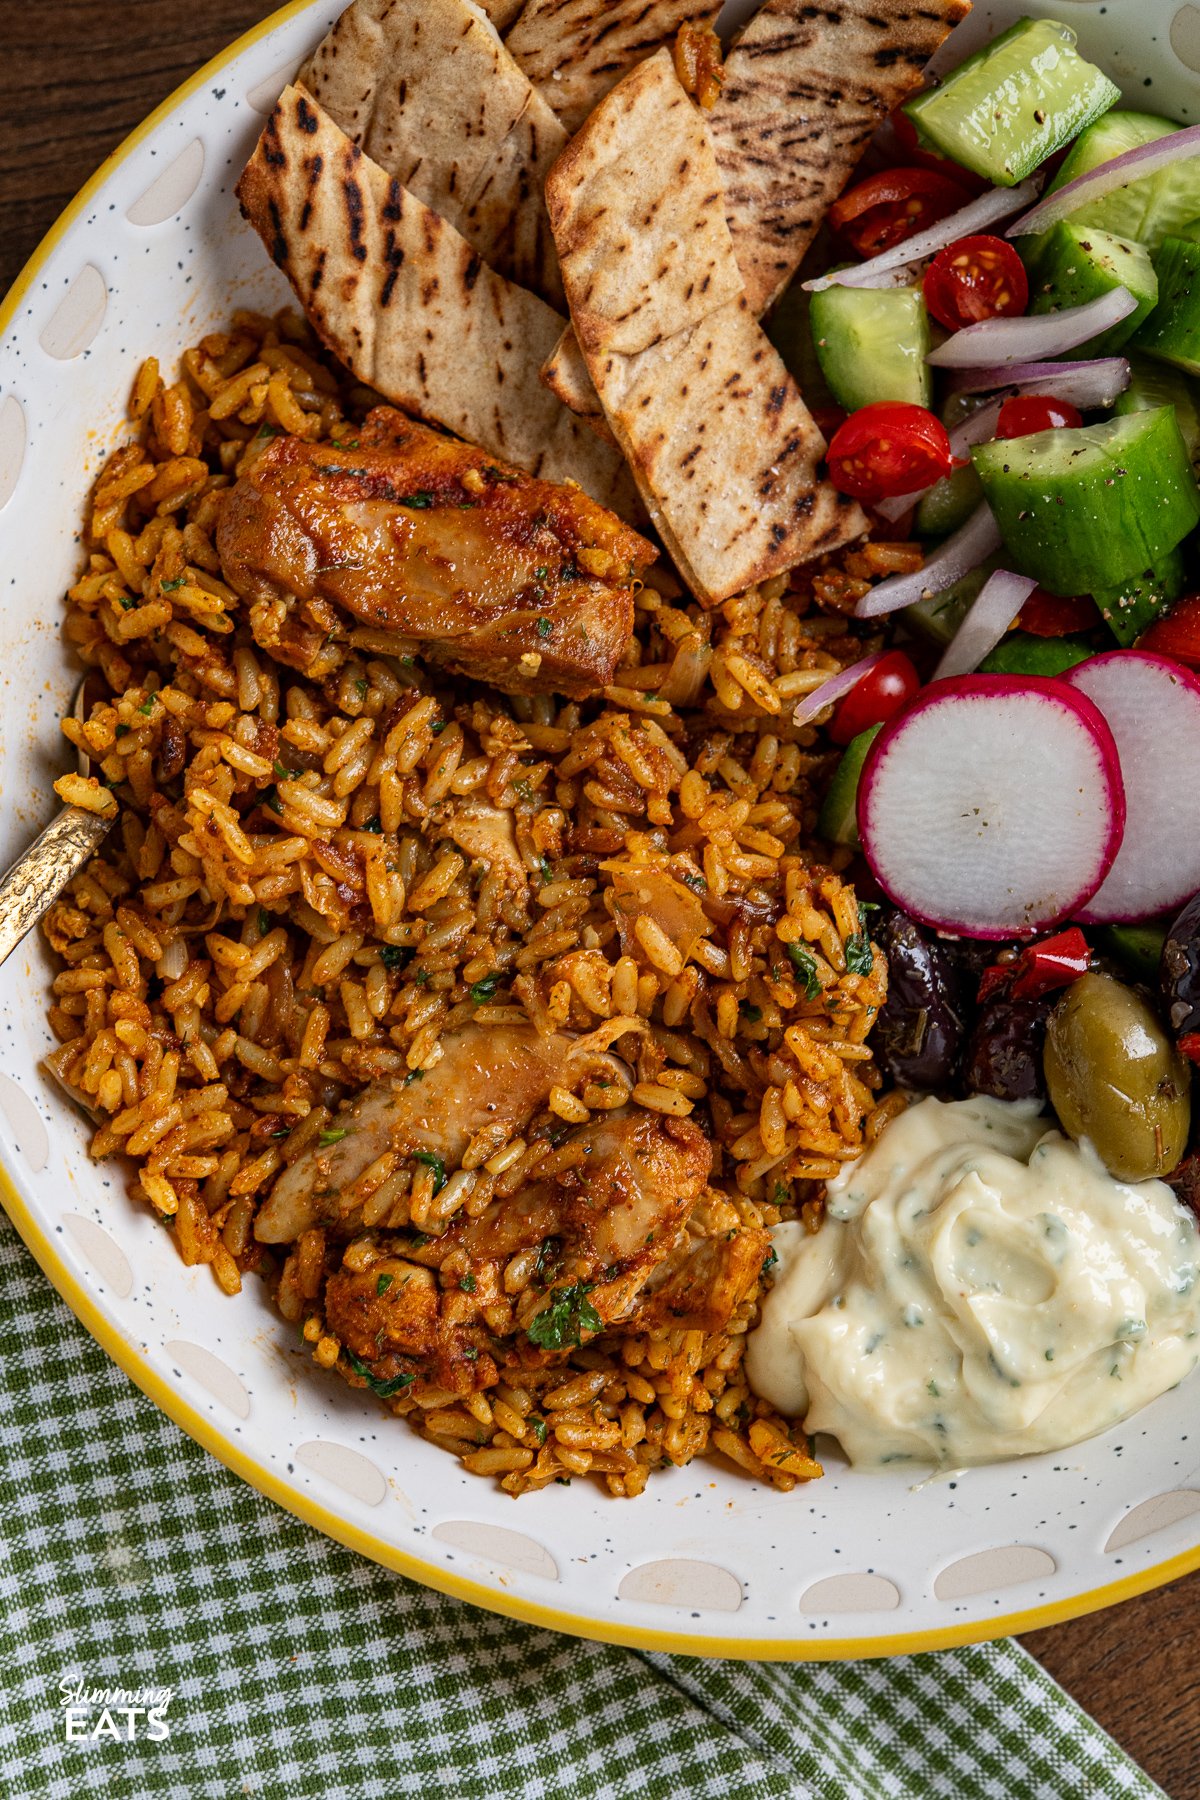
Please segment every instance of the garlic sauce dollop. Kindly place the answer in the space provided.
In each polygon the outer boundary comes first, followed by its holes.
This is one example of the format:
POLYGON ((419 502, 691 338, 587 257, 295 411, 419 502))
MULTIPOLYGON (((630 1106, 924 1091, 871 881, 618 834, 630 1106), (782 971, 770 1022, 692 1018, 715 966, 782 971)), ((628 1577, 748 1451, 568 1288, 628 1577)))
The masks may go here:
POLYGON ((780 1262, 745 1360, 750 1386, 786 1415, 805 1417, 808 1431, 833 1434, 856 1465, 914 1461, 963 1466, 1067 1446, 1112 1426, 1178 1382, 1200 1359, 1200 1233, 1192 1213, 1158 1180, 1122 1184, 1108 1174, 1090 1149, 1063 1137, 1030 1103, 978 1098, 955 1102, 924 1099, 890 1122, 867 1152, 827 1185, 827 1217, 815 1235, 798 1222, 778 1225, 771 1234, 780 1262))

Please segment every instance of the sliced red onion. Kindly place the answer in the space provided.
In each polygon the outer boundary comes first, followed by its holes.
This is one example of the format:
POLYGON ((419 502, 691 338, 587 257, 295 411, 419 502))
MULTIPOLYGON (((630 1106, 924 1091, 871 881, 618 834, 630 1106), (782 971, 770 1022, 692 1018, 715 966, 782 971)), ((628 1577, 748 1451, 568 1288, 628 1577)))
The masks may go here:
POLYGON ((854 614, 860 618, 879 617, 946 590, 975 568, 1001 544, 1000 532, 987 503, 982 503, 965 523, 932 552, 920 570, 887 578, 873 587, 857 604, 854 614))
POLYGON ((927 356, 927 363, 936 367, 967 368, 1025 362, 1037 356, 1054 357, 1078 346, 1120 322, 1137 309, 1138 302, 1126 287, 1119 286, 1083 305, 1031 317, 995 317, 963 328, 927 356))
POLYGON ((884 652, 875 652, 844 668, 798 702, 793 715, 793 723, 797 726, 808 724, 823 710, 844 697, 881 659, 884 652))
POLYGON ((1015 187, 991 189, 961 209, 865 262, 802 283, 805 291, 820 292, 834 285, 865 287, 878 286, 880 277, 924 259, 964 237, 976 234, 1025 205, 1040 192, 1043 177, 1034 176, 1015 187))
POLYGON ((1149 176, 1177 161, 1200 154, 1200 125, 1192 125, 1131 149, 1102 163, 1049 195, 1009 227, 1006 236, 1013 237, 1043 232, 1085 206, 1119 188, 1149 176))
POLYGON ((1088 360, 1031 362, 964 370, 951 380, 952 391, 961 394, 986 393, 998 388, 1033 390, 1087 409, 1108 406, 1129 385, 1130 365, 1125 357, 1114 356, 1088 360))
MULTIPOLYGON (((994 436, 1005 396, 998 396, 982 404, 949 432, 949 441, 952 455, 958 462, 972 446, 988 443, 994 436)), ((894 521, 923 498, 937 483, 932 483, 922 489, 876 503, 874 510, 887 520, 894 521)))
POLYGON ((956 677, 972 673, 1004 636, 1029 595, 1037 585, 1036 581, 999 568, 987 579, 943 655, 934 673, 933 680, 956 677))

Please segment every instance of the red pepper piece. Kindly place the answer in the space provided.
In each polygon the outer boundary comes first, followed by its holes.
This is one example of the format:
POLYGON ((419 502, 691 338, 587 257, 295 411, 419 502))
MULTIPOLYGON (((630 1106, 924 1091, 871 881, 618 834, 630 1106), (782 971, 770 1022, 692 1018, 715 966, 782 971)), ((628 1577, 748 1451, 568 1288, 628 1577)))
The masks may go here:
POLYGON ((1193 1032, 1182 1035, 1177 1041, 1177 1047, 1182 1055, 1190 1061, 1194 1063, 1200 1064, 1200 1032, 1193 1032))
POLYGON ((1061 933, 1026 948, 1018 959, 1017 971, 1012 988, 1013 998, 1035 998, 1070 984, 1087 972, 1091 962, 1091 952, 1083 933, 1078 927, 1071 927, 1061 933))

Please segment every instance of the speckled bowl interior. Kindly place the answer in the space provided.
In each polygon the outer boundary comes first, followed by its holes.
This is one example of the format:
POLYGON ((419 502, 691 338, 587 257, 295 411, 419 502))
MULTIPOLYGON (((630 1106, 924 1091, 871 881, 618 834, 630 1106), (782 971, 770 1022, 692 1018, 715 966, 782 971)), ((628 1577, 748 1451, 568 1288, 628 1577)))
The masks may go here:
MULTIPOLYGON (((637 1502, 612 1501, 584 1481, 514 1501, 411 1434, 370 1399, 319 1373, 252 1283, 238 1300, 224 1299, 208 1271, 183 1268, 170 1235, 127 1199, 119 1172, 88 1161, 86 1124, 41 1072, 50 963, 36 934, 0 970, 0 1142, 6 1204, 49 1274, 110 1352, 192 1433, 277 1500, 383 1562, 487 1605, 590 1634, 703 1653, 822 1657, 925 1648, 1057 1618, 1166 1579, 1200 1562, 1200 1479, 1193 1379, 1121 1427, 1071 1450, 921 1482, 910 1472, 853 1472, 832 1452, 824 1480, 786 1496, 762 1489, 713 1461, 657 1476, 637 1502)), ((77 679, 60 640, 61 595, 76 566, 82 501, 101 460, 123 434, 122 412, 136 366, 152 351, 168 369, 181 350, 240 303, 271 308, 289 295, 237 213, 233 184, 278 90, 339 9, 336 0, 300 0, 217 60, 134 136, 54 234, 14 297, 0 354, 0 682, 0 858, 11 860, 52 813, 51 777, 65 766, 57 721, 77 679)), ((1066 18, 1136 106, 1190 120, 1200 116, 1200 7, 1168 0, 1059 0, 1022 6, 981 4, 952 41, 949 61, 1026 10, 1066 18)))

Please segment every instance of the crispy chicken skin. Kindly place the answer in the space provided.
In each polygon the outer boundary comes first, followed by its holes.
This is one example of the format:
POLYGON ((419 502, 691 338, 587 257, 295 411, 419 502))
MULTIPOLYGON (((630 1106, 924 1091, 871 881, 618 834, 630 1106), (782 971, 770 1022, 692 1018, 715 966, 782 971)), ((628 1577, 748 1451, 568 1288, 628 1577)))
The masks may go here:
POLYGON ((308 668, 326 641, 331 607, 351 616, 346 631, 360 625, 400 635, 418 655, 507 692, 589 696, 611 682, 632 628, 634 582, 657 554, 650 544, 580 489, 533 478, 464 443, 442 436, 390 407, 377 407, 357 430, 347 426, 339 446, 283 436, 269 444, 234 488, 223 510, 217 541, 225 578, 252 606, 252 629, 264 650, 298 668, 308 668))
POLYGON ((579 1338, 594 1334, 577 1310, 584 1299, 605 1329, 627 1317, 646 1281, 676 1247, 683 1224, 704 1191, 712 1159, 711 1147, 695 1123, 628 1108, 578 1128, 568 1142, 583 1147, 582 1159, 552 1180, 532 1183, 428 1243, 377 1259, 366 1268, 336 1271, 326 1284, 326 1324, 383 1385, 410 1376, 462 1394, 493 1385, 501 1370, 550 1364, 564 1360, 579 1338), (517 1303, 515 1331, 501 1339, 488 1327, 487 1308, 504 1297, 504 1269, 516 1252, 540 1247, 542 1272, 517 1303), (528 1336, 528 1326, 548 1309, 572 1307, 558 1341, 540 1345, 528 1336), (459 1285, 440 1287, 432 1270, 447 1265, 459 1285))
POLYGON ((468 1025, 444 1039, 442 1058, 415 1083, 401 1077, 379 1080, 338 1111, 333 1126, 343 1134, 332 1143, 311 1145, 279 1177, 255 1221, 255 1236, 263 1243, 289 1243, 320 1222, 341 1236, 353 1233, 362 1224, 362 1203, 353 1186, 376 1159, 389 1150, 403 1157, 421 1153, 437 1156, 448 1170, 456 1170, 471 1139, 487 1126, 519 1127, 543 1106, 554 1082, 574 1079, 585 1070, 603 1080, 619 1067, 614 1058, 563 1032, 539 1037, 530 1027, 468 1025))

